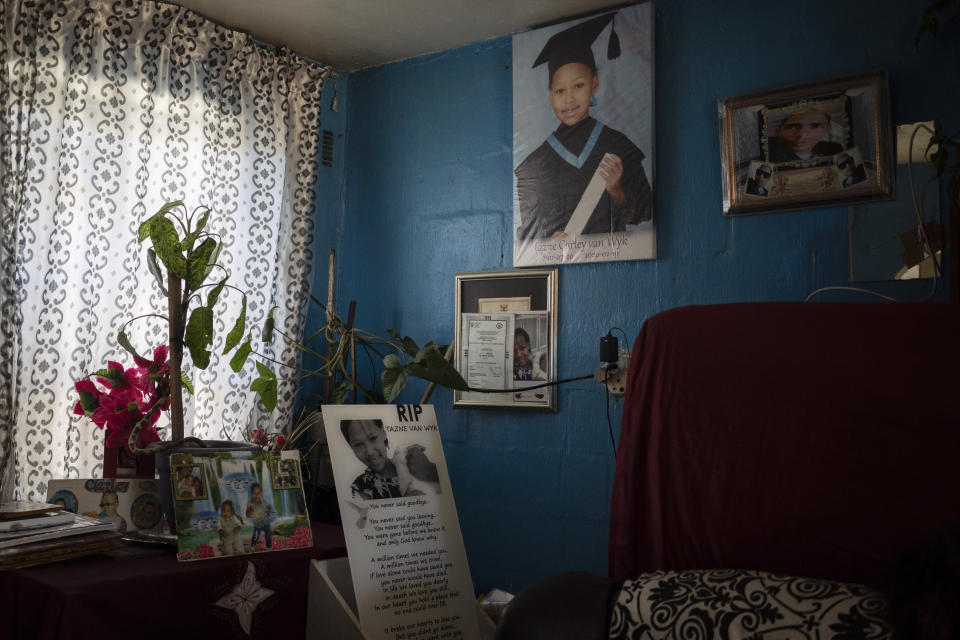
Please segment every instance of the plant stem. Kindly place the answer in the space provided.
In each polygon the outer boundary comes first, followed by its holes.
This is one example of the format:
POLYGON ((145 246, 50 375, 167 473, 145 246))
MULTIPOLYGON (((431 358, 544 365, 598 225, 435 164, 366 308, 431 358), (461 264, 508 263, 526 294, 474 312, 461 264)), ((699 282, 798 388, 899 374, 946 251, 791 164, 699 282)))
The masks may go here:
POLYGON ((176 441, 184 438, 184 422, 182 388, 182 367, 185 326, 185 315, 181 295, 181 280, 168 272, 168 295, 170 386, 170 398, 171 438, 176 441))

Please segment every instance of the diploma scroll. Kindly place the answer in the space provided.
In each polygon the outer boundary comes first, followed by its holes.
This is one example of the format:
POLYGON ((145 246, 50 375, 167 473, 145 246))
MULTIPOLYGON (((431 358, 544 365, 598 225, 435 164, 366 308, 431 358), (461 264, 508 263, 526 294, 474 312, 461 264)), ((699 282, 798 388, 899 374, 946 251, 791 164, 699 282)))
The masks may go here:
MULTIPOLYGON (((582 234, 583 230, 605 191, 606 185, 604 178, 600 175, 600 166, 598 165, 583 195, 564 229, 564 233, 568 236, 578 236, 582 234)), ((612 154, 608 153, 603 156, 600 164, 612 154)))

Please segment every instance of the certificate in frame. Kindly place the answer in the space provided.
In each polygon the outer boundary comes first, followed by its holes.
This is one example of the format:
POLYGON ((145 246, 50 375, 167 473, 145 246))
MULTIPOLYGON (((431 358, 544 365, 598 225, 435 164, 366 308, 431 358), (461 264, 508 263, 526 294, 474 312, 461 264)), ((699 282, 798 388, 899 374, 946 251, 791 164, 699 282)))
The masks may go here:
POLYGON ((557 379, 557 360, 556 356, 558 269, 552 268, 460 273, 456 274, 456 367, 471 387, 486 389, 510 389, 502 393, 488 393, 469 391, 454 391, 454 408, 502 408, 557 411, 557 386, 542 386, 557 379), (497 305, 495 312, 486 302, 493 299, 516 301, 522 299, 524 304, 497 305))

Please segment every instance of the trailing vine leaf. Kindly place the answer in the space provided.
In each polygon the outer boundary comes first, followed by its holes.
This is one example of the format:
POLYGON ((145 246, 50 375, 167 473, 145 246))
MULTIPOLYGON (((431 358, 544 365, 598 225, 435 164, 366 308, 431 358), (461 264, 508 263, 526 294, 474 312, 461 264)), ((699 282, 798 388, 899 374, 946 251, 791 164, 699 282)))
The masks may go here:
POLYGON ((252 351, 251 340, 249 336, 246 341, 240 345, 231 359, 230 363, 231 369, 235 372, 239 372, 243 367, 247 358, 252 351))
POLYGON ((194 291, 202 285, 208 273, 208 266, 211 257, 215 251, 217 243, 214 239, 208 237, 194 250, 189 252, 187 262, 187 273, 186 280, 189 290, 194 291))
POLYGON ((251 383, 250 390, 258 393, 262 402, 268 411, 273 411, 277 403, 277 395, 278 381, 276 375, 271 369, 261 362, 255 363, 260 376, 251 383))
POLYGON ((157 260, 156 253, 153 248, 149 248, 147 252, 147 263, 148 269, 154 276, 160 289, 164 296, 169 295, 166 286, 165 278, 157 260))
MULTIPOLYGON (((245 332, 245 321, 247 301, 245 293, 242 299, 242 305, 241 312, 236 321, 233 327, 227 336, 223 352, 224 355, 234 348, 241 340, 245 332)), ((239 371, 239 369, 234 369, 234 371, 239 371)), ((248 338, 248 346, 250 342, 248 338)))

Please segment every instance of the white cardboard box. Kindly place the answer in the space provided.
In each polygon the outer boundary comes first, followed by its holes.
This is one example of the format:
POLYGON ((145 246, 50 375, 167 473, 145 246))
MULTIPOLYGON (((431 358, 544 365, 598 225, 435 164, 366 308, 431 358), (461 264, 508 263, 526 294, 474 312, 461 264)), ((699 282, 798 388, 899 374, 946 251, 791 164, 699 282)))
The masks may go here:
MULTIPOLYGON (((343 557, 325 560, 312 560, 309 580, 306 636, 306 640, 370 640, 361 631, 357 613, 357 607, 348 559, 343 557)), ((482 640, 492 640, 494 636, 495 624, 477 605, 477 613, 482 640)))

